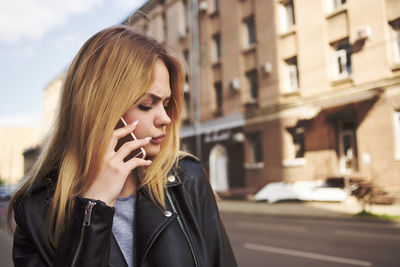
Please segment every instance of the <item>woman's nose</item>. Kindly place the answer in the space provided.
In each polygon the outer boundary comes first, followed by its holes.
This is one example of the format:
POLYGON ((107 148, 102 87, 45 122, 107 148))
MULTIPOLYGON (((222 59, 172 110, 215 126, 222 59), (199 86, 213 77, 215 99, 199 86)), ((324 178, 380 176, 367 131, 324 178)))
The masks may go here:
POLYGON ((158 115, 155 122, 157 127, 165 126, 170 124, 171 123, 171 119, 168 115, 164 107, 162 107, 161 110, 158 115))

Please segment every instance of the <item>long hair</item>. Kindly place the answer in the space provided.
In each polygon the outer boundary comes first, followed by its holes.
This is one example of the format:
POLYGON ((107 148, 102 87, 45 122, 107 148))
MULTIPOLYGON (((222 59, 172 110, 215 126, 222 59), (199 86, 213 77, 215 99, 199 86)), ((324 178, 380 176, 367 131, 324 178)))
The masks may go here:
MULTIPOLYGON (((172 97, 167 112, 171 119, 171 123, 167 127, 166 137, 158 154, 150 166, 141 171, 143 177, 140 182, 140 187, 144 187, 155 204, 165 209, 164 194, 167 174, 178 160, 179 154, 179 140, 180 114, 183 98, 184 71, 179 61, 171 55, 163 45, 125 25, 119 25, 102 30, 89 39, 82 47, 74 59, 66 74, 61 91, 57 114, 52 130, 28 179, 17 191, 10 202, 11 204, 18 198, 29 194, 33 184, 48 177, 56 171, 57 179, 54 195, 49 214, 47 230, 50 243, 53 247, 57 246, 60 236, 68 221, 68 216, 72 211, 75 197, 81 195, 90 187, 98 173, 102 164, 109 141, 120 117, 130 108, 139 104, 147 94, 154 80, 154 67, 157 59, 161 59, 169 71, 172 97)), ((11 226, 12 212, 9 208, 8 225, 11 226)))

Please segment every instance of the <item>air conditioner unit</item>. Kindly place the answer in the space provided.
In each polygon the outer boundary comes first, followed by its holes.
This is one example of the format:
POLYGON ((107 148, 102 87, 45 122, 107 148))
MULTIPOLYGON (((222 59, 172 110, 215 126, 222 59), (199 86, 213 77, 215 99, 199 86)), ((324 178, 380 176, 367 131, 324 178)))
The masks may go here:
POLYGON ((369 39, 371 36, 372 31, 370 26, 365 26, 361 28, 357 31, 357 35, 358 39, 369 39))
POLYGON ((204 12, 205 10, 206 12, 208 8, 208 4, 206 0, 204 0, 200 2, 199 5, 199 11, 204 12))
POLYGON ((230 82, 230 86, 231 90, 236 91, 238 91, 240 88, 240 82, 239 78, 235 78, 230 82))
POLYGON ((185 29, 181 29, 180 31, 179 29, 179 38, 181 39, 185 38, 187 34, 185 29))
POLYGON ((190 92, 190 88, 188 83, 186 81, 183 88, 184 89, 184 93, 189 93, 190 92))
POLYGON ((261 66, 261 72, 266 75, 270 74, 272 71, 272 64, 269 62, 267 62, 261 66))

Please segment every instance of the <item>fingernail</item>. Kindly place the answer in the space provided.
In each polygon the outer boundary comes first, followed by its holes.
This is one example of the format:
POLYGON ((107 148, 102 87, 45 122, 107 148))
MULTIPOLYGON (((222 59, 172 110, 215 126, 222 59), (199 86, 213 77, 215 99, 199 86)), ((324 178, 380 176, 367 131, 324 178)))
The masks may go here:
POLYGON ((150 165, 152 162, 151 160, 147 160, 147 161, 150 165))
POLYGON ((151 137, 148 137, 144 138, 144 140, 149 141, 153 138, 151 137))
POLYGON ((132 127, 137 125, 139 121, 137 120, 136 120, 129 125, 132 126, 132 127))

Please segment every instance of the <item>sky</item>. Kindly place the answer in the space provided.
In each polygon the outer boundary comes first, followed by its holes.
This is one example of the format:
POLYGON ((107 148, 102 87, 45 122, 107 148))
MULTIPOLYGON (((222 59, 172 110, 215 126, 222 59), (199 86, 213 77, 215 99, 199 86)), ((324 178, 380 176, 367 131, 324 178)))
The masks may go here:
POLYGON ((128 17, 135 10, 147 0, 0 0, 0 127, 9 126, 41 127, 42 121, 43 89, 54 79, 66 69, 84 42, 98 31, 112 25, 118 24, 128 17))

